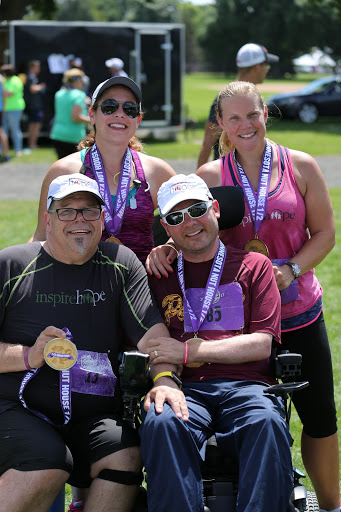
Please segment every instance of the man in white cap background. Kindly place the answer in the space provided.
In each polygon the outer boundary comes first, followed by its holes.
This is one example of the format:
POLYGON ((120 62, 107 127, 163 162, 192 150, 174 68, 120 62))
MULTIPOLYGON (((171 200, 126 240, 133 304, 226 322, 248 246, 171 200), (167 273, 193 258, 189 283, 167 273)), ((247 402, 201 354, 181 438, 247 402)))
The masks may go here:
POLYGON ((158 204, 163 226, 180 252, 168 278, 152 276, 149 281, 158 306, 172 337, 149 340, 146 349, 151 359, 151 375, 155 383, 144 403, 144 420, 139 430, 141 437, 141 453, 147 474, 148 511, 171 510, 198 512, 204 511, 200 464, 207 439, 215 433, 221 449, 239 463, 239 483, 237 510, 245 512, 288 512, 295 509, 289 503, 292 487, 290 444, 291 439, 283 414, 283 404, 281 399, 263 392, 267 385, 275 382, 270 372, 269 361, 272 343, 280 341, 280 299, 270 260, 263 255, 239 250, 223 245, 218 238, 220 209, 203 179, 193 174, 174 176, 161 186, 158 193, 158 204), (178 392, 178 409, 169 404, 168 396, 172 397, 178 392), (174 365, 184 365, 180 380, 172 370, 174 365), (164 371, 157 369, 160 363, 164 363, 164 371))
POLYGON ((122 76, 127 77, 128 75, 124 70, 124 63, 122 59, 115 57, 116 58, 111 58, 105 61, 106 68, 110 68, 109 69, 111 76, 111 77, 118 76, 122 76))
MULTIPOLYGON (((236 80, 250 82, 256 85, 263 82, 270 68, 270 65, 279 61, 279 56, 269 53, 265 47, 254 43, 247 43, 240 48, 236 57, 236 64, 238 72, 236 80)), ((197 168, 207 162, 213 147, 214 153, 214 159, 219 158, 218 147, 218 140, 221 132, 216 117, 216 98, 211 106, 209 116, 205 126, 205 132, 203 141, 198 158, 197 168)))
POLYGON ((0 470, 1 477, 0 496, 1 509, 13 512, 28 511, 47 511, 70 476, 70 483, 80 487, 90 487, 85 506, 88 512, 104 511, 131 512, 141 478, 141 464, 138 435, 134 429, 122 422, 122 402, 118 377, 118 355, 121 350, 122 328, 133 344, 141 350, 150 336, 169 336, 168 332, 161 319, 150 292, 144 268, 130 249, 118 244, 100 242, 104 219, 103 203, 97 183, 86 176, 78 173, 60 176, 50 183, 45 220, 47 241, 8 247, 0 252, 0 470))

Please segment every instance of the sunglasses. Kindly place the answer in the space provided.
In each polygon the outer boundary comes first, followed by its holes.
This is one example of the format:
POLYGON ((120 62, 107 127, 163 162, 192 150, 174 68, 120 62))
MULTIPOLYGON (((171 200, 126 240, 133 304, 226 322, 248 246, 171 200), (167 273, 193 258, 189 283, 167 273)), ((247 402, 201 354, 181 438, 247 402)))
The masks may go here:
POLYGON ((124 112, 127 116, 131 118, 135 118, 139 115, 140 111, 140 106, 136 103, 128 101, 126 102, 119 102, 114 99, 108 99, 104 101, 99 105, 101 110, 104 115, 108 116, 114 113, 118 110, 121 104, 124 112))
POLYGON ((184 214, 187 213, 192 219, 196 219, 201 217, 205 215, 210 207, 212 206, 212 201, 210 201, 197 203, 187 208, 182 209, 174 212, 172 212, 163 217, 165 223, 171 226, 175 226, 179 225, 184 222, 184 214))

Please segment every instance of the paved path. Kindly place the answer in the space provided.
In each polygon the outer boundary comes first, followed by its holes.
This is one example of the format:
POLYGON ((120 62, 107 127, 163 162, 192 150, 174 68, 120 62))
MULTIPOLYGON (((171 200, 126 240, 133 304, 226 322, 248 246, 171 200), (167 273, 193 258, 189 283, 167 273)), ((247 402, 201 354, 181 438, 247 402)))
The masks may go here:
MULTIPOLYGON (((35 165, 10 162, 5 164, 0 164, 0 200, 38 200, 39 198, 41 184, 44 176, 48 168, 48 164, 39 164, 35 165)), ((321 156, 316 158, 324 174, 328 187, 333 188, 341 188, 341 155, 335 156, 321 156)), ((196 162, 193 160, 167 160, 177 173, 181 173, 188 174, 196 171, 196 162)))

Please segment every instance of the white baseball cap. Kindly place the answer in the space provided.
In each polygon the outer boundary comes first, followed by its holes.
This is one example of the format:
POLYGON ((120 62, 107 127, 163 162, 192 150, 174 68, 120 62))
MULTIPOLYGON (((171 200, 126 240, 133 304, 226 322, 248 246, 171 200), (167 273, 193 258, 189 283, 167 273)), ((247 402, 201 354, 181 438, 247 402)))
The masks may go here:
POLYGON ((138 103, 140 104, 142 98, 141 91, 139 87, 133 80, 128 77, 122 76, 116 76, 108 79, 100 83, 96 88, 92 95, 91 102, 92 107, 96 101, 98 97, 102 95, 104 91, 113 86, 117 85, 121 85, 126 87, 131 90, 135 97, 138 103))
POLYGON ((279 61, 279 56, 272 54, 271 55, 265 47, 257 44, 249 43, 242 46, 239 50, 236 57, 236 63, 238 68, 248 67, 265 62, 271 64, 279 61))
POLYGON ((114 68, 120 70, 122 70, 124 67, 124 61, 119 58, 111 58, 105 61, 105 65, 109 68, 114 68))
POLYGON ((161 218, 167 215, 172 208, 182 201, 191 199, 195 200, 204 201, 212 200, 213 198, 211 193, 205 182, 201 178, 195 174, 186 175, 182 174, 178 174, 162 184, 157 194, 158 206, 161 218))
POLYGON ((105 204, 100 194, 97 182, 83 174, 75 173, 74 174, 64 175, 58 177, 52 181, 49 187, 47 202, 47 210, 48 210, 53 200, 60 200, 71 194, 78 192, 88 192, 95 196, 101 205, 105 204))

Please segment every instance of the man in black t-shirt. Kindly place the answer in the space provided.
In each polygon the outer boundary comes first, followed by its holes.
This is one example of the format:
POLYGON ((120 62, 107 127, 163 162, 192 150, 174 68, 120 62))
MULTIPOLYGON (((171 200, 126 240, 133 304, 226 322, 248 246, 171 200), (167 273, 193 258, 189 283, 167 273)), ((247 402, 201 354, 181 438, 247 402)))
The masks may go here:
POLYGON ((37 149, 37 142, 42 125, 44 115, 43 108, 43 95, 46 88, 46 84, 39 81, 38 77, 40 72, 40 67, 41 65, 39 60, 31 60, 28 65, 28 74, 24 89, 24 96, 28 118, 28 143, 29 149, 37 149))
POLYGON ((66 481, 78 487, 89 487, 85 510, 92 512, 102 510, 131 511, 140 479, 141 463, 138 437, 134 429, 122 424, 120 388, 118 376, 118 355, 122 348, 122 332, 126 334, 132 344, 142 350, 149 339, 168 335, 151 295, 144 269, 132 251, 118 244, 100 242, 104 218, 103 203, 96 182, 78 173, 56 178, 50 185, 45 216, 47 241, 10 247, 0 251, 0 469, 1 478, 0 502, 3 509, 13 512, 24 510, 48 510, 66 481))

